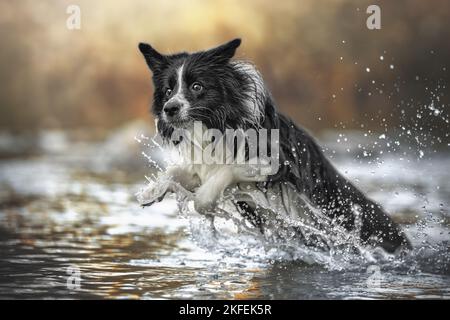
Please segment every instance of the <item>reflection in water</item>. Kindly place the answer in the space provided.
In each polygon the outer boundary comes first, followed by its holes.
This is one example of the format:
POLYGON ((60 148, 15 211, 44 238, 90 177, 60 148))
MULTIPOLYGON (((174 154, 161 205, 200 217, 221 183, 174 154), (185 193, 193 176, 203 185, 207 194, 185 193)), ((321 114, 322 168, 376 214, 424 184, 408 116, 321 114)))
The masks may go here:
POLYGON ((203 298, 243 299, 274 298, 296 299, 301 298, 417 298, 450 297, 450 264, 448 216, 447 208, 450 192, 449 161, 445 158, 435 158, 426 166, 427 176, 410 174, 421 164, 412 162, 406 165, 386 158, 383 166, 356 165, 348 159, 340 160, 339 167, 366 189, 378 201, 384 204, 397 220, 401 222, 417 248, 412 255, 404 260, 387 262, 379 265, 379 283, 373 287, 368 281, 367 264, 347 269, 334 268, 305 262, 247 258, 245 254, 226 255, 223 250, 205 250, 197 245, 189 227, 189 220, 178 217, 174 200, 168 200, 144 210, 138 206, 133 196, 143 181, 128 181, 111 174, 105 179, 83 169, 83 164, 76 166, 72 155, 60 155, 18 160, 1 160, 0 166, 0 298, 138 298, 155 299, 184 298, 188 299, 203 298), (70 266, 79 267, 81 279, 79 290, 72 290, 67 286, 70 266), (424 248, 429 245, 437 245, 429 249, 424 248))

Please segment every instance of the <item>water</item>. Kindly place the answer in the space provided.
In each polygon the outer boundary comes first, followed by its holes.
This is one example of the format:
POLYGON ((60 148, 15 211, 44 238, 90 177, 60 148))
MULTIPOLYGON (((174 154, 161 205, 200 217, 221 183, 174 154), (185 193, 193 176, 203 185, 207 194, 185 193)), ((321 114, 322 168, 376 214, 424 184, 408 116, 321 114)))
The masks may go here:
MULTIPOLYGON (((418 159, 386 153, 378 159, 366 158, 359 159, 355 154, 346 152, 330 153, 336 166, 390 212, 396 221, 400 222, 414 245, 413 251, 404 257, 388 257, 375 261, 337 254, 327 262, 311 259, 315 252, 300 251, 296 259, 282 254, 275 249, 267 252, 257 245, 251 245, 243 238, 233 239, 229 246, 223 238, 221 246, 216 245, 213 235, 202 232, 207 229, 200 219, 180 218, 174 198, 144 209, 138 205, 134 196, 145 180, 138 168, 145 168, 145 161, 132 165, 131 173, 123 175, 115 169, 120 166, 114 159, 104 160, 101 150, 111 154, 110 143, 104 144, 86 143, 47 151, 40 155, 0 160, 0 298, 35 298, 46 299, 59 298, 224 299, 331 299, 371 299, 450 298, 450 222, 448 209, 450 197, 450 157, 445 154, 436 154, 418 159), (76 279, 78 269, 80 281, 78 287, 76 279)), ((136 152, 130 158, 139 158, 136 152)))

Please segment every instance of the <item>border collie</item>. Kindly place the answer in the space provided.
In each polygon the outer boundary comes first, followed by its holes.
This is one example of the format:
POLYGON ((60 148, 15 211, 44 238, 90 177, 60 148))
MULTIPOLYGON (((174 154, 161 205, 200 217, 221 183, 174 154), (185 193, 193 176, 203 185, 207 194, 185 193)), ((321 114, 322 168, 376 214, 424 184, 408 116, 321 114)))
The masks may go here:
MULTIPOLYGON (((223 132, 228 128, 245 130, 251 128, 272 130, 276 128, 279 132, 279 166, 276 174, 269 175, 257 174, 251 177, 242 173, 238 166, 220 165, 171 165, 158 180, 158 189, 164 193, 152 194, 152 189, 140 200, 143 205, 150 205, 156 201, 160 201, 167 192, 180 192, 180 186, 194 194, 194 206, 197 212, 213 212, 217 202, 226 188, 242 182, 264 183, 270 185, 288 185, 311 206, 319 210, 332 221, 349 232, 353 231, 358 227, 358 235, 363 244, 378 246, 391 253, 402 247, 410 247, 409 242, 399 227, 383 210, 380 206, 369 199, 356 187, 338 172, 324 155, 314 138, 287 117, 277 111, 275 104, 260 74, 253 65, 247 62, 232 60, 236 50, 242 42, 239 38, 212 49, 193 53, 183 52, 169 55, 161 54, 148 44, 140 43, 138 47, 153 75, 154 95, 152 110, 156 120, 157 131, 166 143, 176 147, 178 142, 171 139, 174 131, 180 128, 189 129, 195 121, 199 121, 208 129, 217 129, 223 132)), ((258 212, 248 204, 240 202, 239 206, 243 211, 243 215, 255 224, 264 223, 258 217, 258 212)))

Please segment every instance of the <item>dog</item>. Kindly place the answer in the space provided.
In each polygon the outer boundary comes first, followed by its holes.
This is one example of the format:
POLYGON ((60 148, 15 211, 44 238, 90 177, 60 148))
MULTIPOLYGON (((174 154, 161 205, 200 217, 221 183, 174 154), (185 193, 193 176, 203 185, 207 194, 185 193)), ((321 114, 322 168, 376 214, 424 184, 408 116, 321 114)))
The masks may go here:
MULTIPOLYGON (((362 243, 380 247, 391 254, 402 248, 410 248, 410 243, 399 227, 384 211, 381 206, 369 199, 354 185, 338 172, 325 156, 313 137, 286 116, 278 112, 273 99, 259 72, 251 63, 232 59, 241 43, 241 39, 235 39, 217 47, 207 50, 192 53, 184 52, 168 55, 157 52, 150 44, 139 43, 139 49, 153 75, 154 96, 152 110, 156 123, 157 130, 166 143, 176 148, 179 141, 171 141, 174 131, 180 128, 189 129, 194 121, 200 121, 207 129, 214 128, 223 132, 228 128, 245 130, 251 128, 272 130, 277 129, 279 133, 279 166, 276 173, 271 175, 257 174, 248 177, 239 166, 190 164, 170 166, 158 179, 159 188, 162 193, 152 195, 151 200, 143 205, 150 205, 156 201, 161 201, 166 193, 188 190, 194 194, 194 207, 199 212, 213 212, 219 198, 227 187, 242 182, 288 185, 301 195, 309 205, 319 210, 350 233, 359 223, 359 236, 362 243), (355 205, 358 209, 358 214, 355 213, 355 205)), ((239 206, 243 210, 243 215, 256 224, 262 223, 257 211, 246 203, 240 202, 239 206)))

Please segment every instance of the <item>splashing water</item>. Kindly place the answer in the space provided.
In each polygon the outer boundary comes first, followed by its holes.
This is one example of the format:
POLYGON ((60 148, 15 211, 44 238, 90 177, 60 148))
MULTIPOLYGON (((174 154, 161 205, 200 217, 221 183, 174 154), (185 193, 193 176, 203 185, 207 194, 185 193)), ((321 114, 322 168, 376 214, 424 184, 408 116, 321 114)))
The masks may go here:
MULTIPOLYGON (((413 244, 413 249, 400 255, 387 255, 381 250, 360 246, 351 235, 330 226, 329 221, 307 207, 288 190, 280 191, 293 201, 299 200, 295 216, 280 200, 278 189, 264 190, 243 184, 229 189, 212 224, 210 217, 197 214, 188 198, 166 199, 145 209, 139 208, 134 195, 142 185, 142 177, 146 174, 154 181, 152 172, 135 171, 146 163, 132 161, 137 158, 148 162, 139 152, 120 149, 125 143, 117 143, 117 137, 102 146, 96 143, 71 145, 68 149, 32 158, 0 160, 0 298, 174 298, 197 299, 264 298, 268 299, 331 298, 417 298, 450 297, 449 225, 450 163, 446 152, 436 153, 424 148, 425 158, 415 159, 402 152, 408 144, 403 139, 398 147, 393 141, 399 139, 390 131, 383 139, 376 135, 340 131, 340 142, 336 143, 337 133, 328 137, 325 150, 337 168, 374 200, 382 205, 395 221, 400 224, 413 244), (261 232, 237 211, 232 198, 251 200, 258 203, 272 223, 261 232), (74 291, 67 287, 68 267, 77 266, 81 273, 81 289, 74 291), (126 176, 115 171, 118 164, 131 167, 126 176), (100 158, 109 160, 98 167, 91 164, 100 158), (302 238, 308 238, 311 243, 319 246, 305 245, 302 238), (120 158, 115 162, 111 149, 120 158), (371 154, 362 158, 362 150, 371 154), (308 216, 302 220, 302 212, 308 216)), ((161 168, 166 163, 159 147, 138 135, 146 152, 161 168)), ((130 142, 138 130, 133 128, 130 142)))
MULTIPOLYGON (((180 217, 189 220, 189 235, 197 245, 210 251, 232 257, 242 258, 260 262, 277 261, 300 261, 310 264, 318 264, 330 270, 363 270, 372 264, 383 265, 409 271, 428 266, 419 264, 425 258, 435 254, 436 270, 448 271, 449 267, 448 247, 446 241, 432 244, 422 240, 421 247, 408 252, 404 251, 395 255, 386 253, 383 249, 363 245, 360 241, 360 223, 358 224, 358 208, 355 208, 356 228, 349 232, 318 210, 308 205, 304 198, 289 184, 275 185, 268 187, 252 183, 240 183, 227 189, 211 214, 198 214, 193 207, 193 194, 179 186, 183 191, 176 195, 180 217), (243 202, 255 208, 261 223, 256 224, 244 214, 236 203, 243 202)), ((146 203, 146 188, 137 193, 141 203, 146 203)), ((433 229, 432 223, 437 222, 433 219, 423 222, 423 228, 429 227, 433 229)), ((152 187, 164 185, 156 180, 151 183, 152 187)), ((422 231, 417 231, 413 236, 415 241, 422 231)), ((378 139, 387 139, 383 133, 378 139)))

